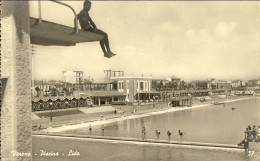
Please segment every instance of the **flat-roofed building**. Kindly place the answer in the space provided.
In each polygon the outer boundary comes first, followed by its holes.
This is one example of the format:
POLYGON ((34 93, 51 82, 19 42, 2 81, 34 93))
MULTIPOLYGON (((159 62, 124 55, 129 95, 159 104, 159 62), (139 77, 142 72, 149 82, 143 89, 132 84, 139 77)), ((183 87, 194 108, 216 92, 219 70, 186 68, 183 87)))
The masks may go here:
POLYGON ((245 82, 241 80, 235 80, 231 82, 231 87, 233 88, 240 87, 244 87, 245 86, 245 82))
POLYGON ((260 83, 260 79, 256 79, 252 80, 248 80, 248 86, 254 86, 258 85, 259 87, 260 83))
POLYGON ((105 81, 106 83, 110 83, 110 90, 115 90, 119 92, 127 94, 126 95, 126 101, 133 102, 138 101, 136 100, 148 101, 153 98, 154 95, 160 95, 160 92, 153 91, 152 88, 152 77, 150 76, 124 76, 124 71, 119 71, 105 70, 105 81))
POLYGON ((84 71, 62 71, 63 75, 63 80, 64 82, 73 84, 75 90, 83 90, 84 75, 84 71))

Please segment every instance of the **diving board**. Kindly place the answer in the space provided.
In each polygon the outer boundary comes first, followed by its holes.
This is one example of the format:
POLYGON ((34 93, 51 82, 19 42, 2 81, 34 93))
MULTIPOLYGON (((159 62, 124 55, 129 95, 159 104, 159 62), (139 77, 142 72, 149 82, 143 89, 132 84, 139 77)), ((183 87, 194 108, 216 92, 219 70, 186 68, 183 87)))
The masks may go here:
POLYGON ((46 21, 41 19, 41 23, 39 23, 39 19, 30 17, 30 32, 31 44, 41 45, 46 46, 50 46, 54 45, 59 46, 73 46, 77 44, 75 43, 91 42, 95 41, 99 41, 104 38, 103 37, 102 35, 97 34, 80 30, 76 33, 73 27, 71 27, 46 21))

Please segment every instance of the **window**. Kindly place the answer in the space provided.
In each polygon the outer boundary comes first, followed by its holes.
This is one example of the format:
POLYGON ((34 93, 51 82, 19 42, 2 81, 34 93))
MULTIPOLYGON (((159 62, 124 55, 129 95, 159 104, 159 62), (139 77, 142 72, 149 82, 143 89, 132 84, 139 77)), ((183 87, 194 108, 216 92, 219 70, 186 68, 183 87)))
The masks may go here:
POLYGON ((140 82, 140 90, 144 90, 144 82, 140 82))
POLYGON ((118 89, 123 89, 124 87, 123 81, 119 81, 118 84, 118 89))
POLYGON ((121 82, 118 82, 118 89, 121 89, 121 82))

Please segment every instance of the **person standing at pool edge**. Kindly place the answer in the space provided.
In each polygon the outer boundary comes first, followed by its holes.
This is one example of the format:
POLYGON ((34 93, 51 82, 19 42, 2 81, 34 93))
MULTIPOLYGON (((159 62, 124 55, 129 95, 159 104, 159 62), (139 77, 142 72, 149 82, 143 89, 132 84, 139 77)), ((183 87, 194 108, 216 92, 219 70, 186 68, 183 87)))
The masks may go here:
POLYGON ((167 134, 169 141, 171 138, 171 133, 168 129, 167 134))
POLYGON ((102 123, 101 130, 101 135, 104 136, 104 125, 102 123))
POLYGON ((159 131, 157 129, 155 132, 157 140, 159 139, 159 131))
POLYGON ((143 127, 142 132, 142 139, 145 140, 146 138, 146 132, 145 127, 143 127))
POLYGON ((92 133, 92 128, 90 123, 89 125, 89 135, 93 134, 92 133))
POLYGON ((182 138, 184 133, 180 130, 179 131, 180 139, 182 142, 182 138))
POLYGON ((104 31, 97 29, 96 25, 95 24, 92 20, 88 12, 91 8, 91 2, 89 0, 85 0, 83 7, 83 9, 77 16, 82 30, 85 31, 96 33, 101 35, 105 37, 101 40, 100 41, 100 45, 104 54, 104 58, 105 57, 109 58, 115 55, 110 49, 108 37, 107 33, 104 32, 104 31))

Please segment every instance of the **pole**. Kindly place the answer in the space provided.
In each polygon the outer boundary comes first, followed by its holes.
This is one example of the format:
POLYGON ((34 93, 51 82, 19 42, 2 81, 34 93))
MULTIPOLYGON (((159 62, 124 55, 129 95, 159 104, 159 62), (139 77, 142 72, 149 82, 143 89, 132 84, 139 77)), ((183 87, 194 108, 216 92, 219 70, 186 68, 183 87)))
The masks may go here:
POLYGON ((50 122, 52 122, 52 116, 53 118, 52 113, 52 108, 53 108, 52 104, 54 103, 50 102, 51 109, 50 114, 50 122))
POLYGON ((35 95, 34 82, 34 56, 36 53, 35 54, 36 49, 35 51, 35 46, 31 46, 31 67, 32 75, 31 73, 32 79, 31 77, 32 91, 32 97, 33 99, 35 95))
POLYGON ((140 110, 140 96, 138 92, 138 106, 140 110))
MULTIPOLYGON (((132 100, 132 104, 134 107, 134 101, 135 91, 134 84, 135 86, 135 82, 136 81, 132 80, 133 84, 133 91, 132 100)), ((133 79, 133 78, 132 77, 132 79, 133 79)))

